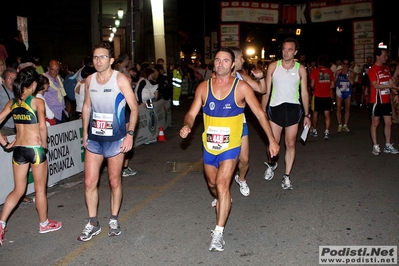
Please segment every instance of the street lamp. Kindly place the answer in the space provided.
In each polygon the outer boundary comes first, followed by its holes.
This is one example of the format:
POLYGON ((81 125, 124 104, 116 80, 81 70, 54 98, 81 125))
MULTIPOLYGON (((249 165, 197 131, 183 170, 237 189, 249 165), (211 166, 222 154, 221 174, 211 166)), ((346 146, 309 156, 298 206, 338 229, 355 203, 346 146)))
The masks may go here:
POLYGON ((115 19, 115 26, 118 27, 120 26, 120 20, 119 19, 115 19))
POLYGON ((124 10, 121 8, 119 8, 117 12, 118 18, 121 19, 122 19, 124 14, 124 10))

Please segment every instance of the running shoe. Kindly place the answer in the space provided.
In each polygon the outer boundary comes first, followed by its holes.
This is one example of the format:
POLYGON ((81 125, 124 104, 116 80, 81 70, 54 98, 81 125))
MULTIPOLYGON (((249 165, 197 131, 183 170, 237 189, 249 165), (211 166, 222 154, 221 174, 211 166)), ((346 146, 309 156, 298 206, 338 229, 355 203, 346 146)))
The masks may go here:
POLYGON ((133 169, 129 167, 126 167, 128 168, 122 170, 122 177, 127 177, 136 175, 137 173, 136 169, 133 169))
POLYGON ((391 144, 386 144, 383 151, 384 151, 384 153, 398 154, 398 150, 393 147, 393 143, 391 144))
POLYGON ((269 181, 273 179, 274 175, 274 172, 278 165, 278 164, 276 161, 273 166, 266 162, 263 163, 267 166, 267 168, 264 174, 264 178, 269 181))
POLYGON ((349 132, 350 130, 347 125, 345 125, 342 127, 342 131, 345 132, 349 132))
POLYGON ((340 123, 337 130, 337 132, 341 133, 339 132, 342 132, 342 126, 340 123))
POLYGON ((284 190, 290 189, 292 190, 293 188, 291 184, 291 182, 289 176, 285 175, 284 175, 282 180, 282 184, 281 185, 284 190))
POLYGON ((0 248, 3 244, 4 235, 5 231, 4 228, 0 225, 0 248))
POLYGON ((250 190, 248 186, 246 181, 241 181, 238 174, 237 176, 236 174, 235 179, 236 183, 240 186, 240 191, 243 196, 249 196, 250 192, 250 190))
POLYGON ((211 236, 212 238, 211 243, 209 249, 209 251, 223 251, 224 249, 225 242, 223 239, 223 235, 221 232, 214 230, 211 232, 211 236))
POLYGON ((379 155, 381 152, 379 145, 377 144, 378 145, 373 145, 372 155, 373 154, 374 155, 379 155))
POLYGON ((317 130, 313 130, 311 133, 311 134, 313 137, 317 137, 318 135, 317 130))
POLYGON ((324 133, 324 138, 322 139, 326 140, 329 140, 329 133, 325 132, 327 133, 324 133))
POLYGON ((109 222, 109 231, 108 236, 119 236, 121 234, 121 230, 119 224, 118 226, 118 221, 114 219, 110 219, 109 222))
POLYGON ((84 242, 88 241, 92 239, 92 237, 97 235, 101 232, 101 228, 99 223, 97 223, 97 226, 92 225, 90 222, 86 224, 84 229, 82 233, 78 238, 79 241, 83 241, 84 242))
POLYGON ((59 222, 48 219, 48 224, 45 226, 40 226, 39 229, 39 233, 46 233, 54 231, 56 231, 62 228, 62 222, 59 222))

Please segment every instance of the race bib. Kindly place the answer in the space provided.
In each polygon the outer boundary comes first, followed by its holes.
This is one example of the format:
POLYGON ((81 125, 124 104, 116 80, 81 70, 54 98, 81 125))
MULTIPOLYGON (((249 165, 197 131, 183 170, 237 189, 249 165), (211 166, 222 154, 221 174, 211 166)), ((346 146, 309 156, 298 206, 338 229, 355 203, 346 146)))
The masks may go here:
POLYGON ((350 90, 349 85, 351 83, 347 82, 341 82, 341 86, 340 90, 343 91, 349 91, 350 90))
POLYGON ((93 121, 91 127, 91 131, 93 135, 104 136, 112 136, 113 134, 113 130, 112 126, 113 122, 113 114, 109 114, 93 112, 93 121))
POLYGON ((227 148, 228 148, 230 140, 230 128, 228 127, 219 127, 209 126, 206 133, 207 135, 207 148, 210 150, 216 150, 214 151, 223 150, 227 148))
POLYGON ((390 89, 381 89, 380 92, 381 96, 382 95, 390 94, 390 89))

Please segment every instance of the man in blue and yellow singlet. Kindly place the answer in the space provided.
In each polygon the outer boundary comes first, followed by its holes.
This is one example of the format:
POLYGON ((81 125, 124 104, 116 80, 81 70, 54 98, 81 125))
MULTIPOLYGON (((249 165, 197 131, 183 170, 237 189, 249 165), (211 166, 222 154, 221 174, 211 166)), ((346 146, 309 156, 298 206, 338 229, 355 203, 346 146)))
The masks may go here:
POLYGON ((240 151, 244 117, 244 108, 247 103, 254 114, 258 119, 270 142, 269 149, 271 156, 276 156, 279 150, 279 146, 274 139, 269 122, 265 114, 262 110, 252 88, 245 82, 243 82, 231 75, 235 65, 234 63, 235 59, 234 53, 229 49, 223 48, 216 54, 214 62, 216 77, 203 82, 197 87, 194 100, 188 112, 185 117, 183 126, 180 131, 180 136, 185 139, 190 132, 196 117, 201 108, 203 113, 204 127, 202 138, 204 150, 203 155, 204 169, 210 191, 217 200, 216 207, 216 226, 211 235, 212 239, 209 249, 211 251, 224 251, 223 231, 231 208, 230 184, 237 165, 238 158, 240 151))

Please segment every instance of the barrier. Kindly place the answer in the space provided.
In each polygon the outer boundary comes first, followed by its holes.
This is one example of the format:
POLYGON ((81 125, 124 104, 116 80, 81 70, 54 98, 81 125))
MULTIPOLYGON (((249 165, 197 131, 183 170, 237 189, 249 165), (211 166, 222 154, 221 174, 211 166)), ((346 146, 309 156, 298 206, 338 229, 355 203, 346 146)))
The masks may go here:
MULTIPOLYGON (((84 152, 82 136, 82 127, 81 120, 77 120, 49 127, 48 128, 48 152, 47 156, 49 167, 49 171, 48 186, 52 186, 61 180, 70 177, 83 171, 84 169, 84 152)), ((171 100, 160 100, 153 103, 153 109, 148 109, 139 105, 139 119, 136 128, 135 147, 143 144, 147 141, 156 138, 158 134, 159 126, 165 129, 171 125, 172 118, 171 115, 171 100)), ((0 178, 0 205, 4 203, 6 196, 13 190, 14 186, 12 167, 12 152, 8 153, 0 150, 0 166, 2 170, 2 174, 0 178)), ((28 177, 27 194, 34 193, 33 178, 31 172, 29 172, 28 177)), ((16 136, 8 136, 9 141, 13 140, 16 136)))

